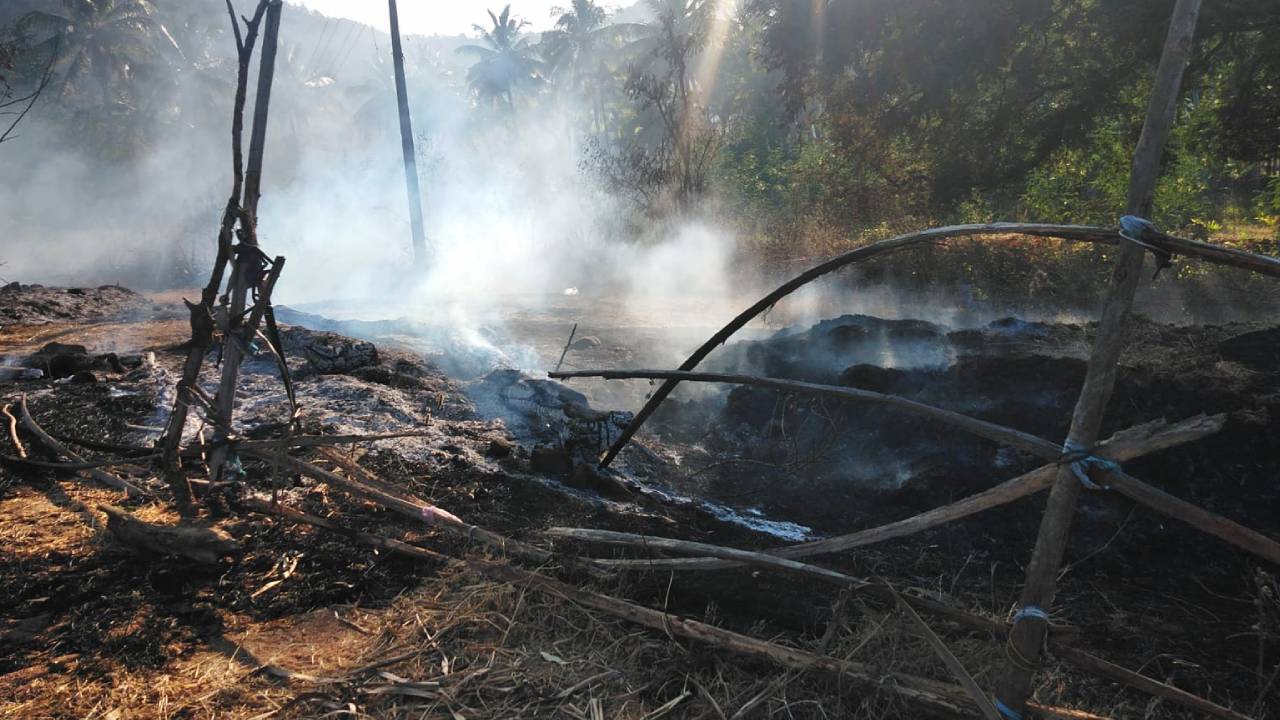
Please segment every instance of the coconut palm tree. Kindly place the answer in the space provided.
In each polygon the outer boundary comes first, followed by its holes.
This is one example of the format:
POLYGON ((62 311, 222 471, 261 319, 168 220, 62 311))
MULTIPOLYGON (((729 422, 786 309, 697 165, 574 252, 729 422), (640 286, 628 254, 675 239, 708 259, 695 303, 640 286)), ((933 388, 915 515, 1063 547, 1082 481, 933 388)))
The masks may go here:
POLYGON ((550 75, 559 78, 561 88, 591 102, 594 129, 598 132, 602 130, 604 110, 601 89, 611 75, 611 67, 606 57, 607 51, 618 49, 624 41, 638 36, 642 28, 632 24, 609 24, 607 11, 592 0, 573 0, 571 7, 553 9, 552 15, 559 15, 554 29, 543 34, 542 41, 550 75))
POLYGON ((22 33, 36 36, 38 49, 55 55, 54 72, 64 96, 97 97, 101 106, 120 99, 120 85, 134 78, 138 66, 155 52, 154 37, 158 25, 153 18, 155 10, 150 0, 62 0, 60 10, 34 11, 24 16, 19 25, 22 33))
POLYGON ((521 37, 520 32, 527 25, 526 21, 512 18, 509 4, 498 14, 488 11, 493 27, 486 28, 478 24, 474 26, 484 44, 463 45, 457 52, 474 56, 477 60, 467 73, 468 84, 479 101, 505 106, 508 112, 515 112, 514 90, 535 87, 543 82, 542 63, 536 56, 528 37, 521 37))

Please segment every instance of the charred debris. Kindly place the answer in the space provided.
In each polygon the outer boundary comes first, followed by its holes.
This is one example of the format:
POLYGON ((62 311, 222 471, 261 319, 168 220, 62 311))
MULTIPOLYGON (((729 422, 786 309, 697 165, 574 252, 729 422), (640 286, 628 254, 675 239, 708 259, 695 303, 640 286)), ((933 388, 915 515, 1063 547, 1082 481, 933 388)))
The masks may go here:
MULTIPOLYGON (((186 638, 227 644, 219 609, 249 615, 259 599, 299 591, 279 612, 364 597, 357 587, 386 586, 377 630, 337 616, 370 642, 329 676, 302 672, 270 658, 251 658, 240 678, 270 678, 271 716, 449 713, 454 717, 551 715, 599 718, 636 702, 646 716, 746 717, 770 704, 820 714, 824 696, 871 716, 1095 718, 1096 712, 1065 707, 1123 686, 1176 716, 1259 717, 1274 709, 1276 585, 1270 574, 1280 557, 1273 519, 1251 516, 1250 495, 1274 492, 1274 450, 1279 374, 1275 328, 1197 330, 1201 347, 1177 355, 1185 335, 1128 318, 1148 254, 1163 264, 1182 257, 1278 276, 1280 260, 1169 236, 1148 223, 1155 177, 1201 3, 1178 0, 1134 161, 1127 212, 1116 228, 998 223, 934 228, 870 245, 824 262, 778 287, 707 340, 677 369, 555 371, 550 376, 662 381, 637 415, 593 410, 583 395, 559 383, 496 370, 466 388, 406 353, 342 336, 278 324, 271 294, 286 265, 259 245, 256 228, 281 1, 261 0, 250 17, 239 17, 228 2, 239 58, 232 151, 233 184, 217 234, 218 257, 199 300, 186 303, 187 336, 167 354, 99 354, 47 332, 10 340, 39 345, 2 378, 19 384, 4 405, 5 464, 17 478, 40 477, 55 508, 125 552, 117 570, 160 591, 141 593, 132 637, 178 638, 150 626, 193 585, 203 587, 199 605, 183 606, 186 638), (1006 322, 958 332, 926 323, 842 317, 805 332, 734 346, 706 371, 698 368, 735 333, 798 288, 841 268, 917 245, 1012 233, 1055 241, 1105 243, 1120 250, 1101 321, 1086 328, 1006 322), (1121 496, 1217 549, 1151 563, 1165 571, 1228 552, 1256 563, 1255 600, 1225 599, 1251 628, 1257 656, 1203 675, 1149 672, 1106 657, 1096 628, 1078 625, 1058 589, 1076 515, 1097 511, 1099 494, 1121 496), (729 487, 776 498, 773 510, 826 506, 810 514, 823 531, 784 546, 759 548, 760 536, 718 523, 703 507, 682 505, 643 480, 678 465, 671 448, 714 453, 691 486, 725 494, 729 487), (1031 561, 1021 568, 991 564, 990 594, 1023 585, 1017 604, 975 603, 956 578, 948 590, 917 581, 955 557, 954 549, 928 554, 946 527, 980 512, 1001 520, 964 543, 971 559, 981 543, 1029 541, 1031 561), (910 491, 879 508, 889 519, 843 507, 851 462, 910 491), (397 598, 397 572, 475 614, 448 619, 397 598), (678 383, 735 385, 724 403, 663 404, 678 383), (552 693, 528 662, 563 668, 585 647, 595 653, 573 682, 552 693), (814 560, 892 541, 903 543, 918 561, 884 550, 876 562, 814 560), (609 468, 647 422, 659 423, 651 447, 629 450, 627 473, 609 468), (242 149, 250 69, 256 53, 260 63, 247 160, 242 149), (936 361, 886 368, 873 351, 886 345, 936 361), (682 687, 651 667, 672 657, 691 668, 682 687), (547 476, 599 501, 555 501, 547 476), (535 656, 506 649, 512 635, 541 645, 535 656), (1121 362, 1143 346, 1157 348, 1158 362, 1121 362), (1027 498, 1048 491, 1039 526, 1027 498), (769 484, 804 476, 806 486, 770 491, 769 484), (149 443, 103 433, 103 428, 129 429, 149 443), (661 682, 624 689, 646 671, 661 682), (474 638, 493 640, 487 664, 474 638), (516 617, 526 599, 542 615, 516 617), (458 588, 487 588, 484 602, 458 588), (49 476, 83 481, 65 489, 49 476), (1249 679, 1218 682, 1247 668, 1249 679), (841 522, 874 523, 852 532, 841 522)), ((75 582, 40 580, 15 561, 8 572, 50 592, 39 600, 14 592, 31 614, 4 631, 15 647, 49 631, 77 650, 30 663, 8 660, 2 681, 18 685, 92 664, 82 629, 54 624, 55 613, 98 600, 74 596, 75 582)), ((146 311, 145 302, 122 289, 71 292, 11 285, 0 292, 16 304, 68 302, 146 311)), ((151 317, 151 340, 178 335, 180 319, 151 317)), ((82 594, 115 586, 99 565, 82 594)), ((91 331, 83 311, 57 310, 80 324, 62 334, 91 331)), ((107 651, 138 652, 128 638, 107 639, 107 651)), ((236 688, 213 690, 235 707, 236 688)), ((1166 634, 1196 633, 1189 619, 1166 634)), ((1004 553, 1024 563, 1026 546, 1004 553)), ((1166 631, 1141 626, 1157 643, 1166 631)))

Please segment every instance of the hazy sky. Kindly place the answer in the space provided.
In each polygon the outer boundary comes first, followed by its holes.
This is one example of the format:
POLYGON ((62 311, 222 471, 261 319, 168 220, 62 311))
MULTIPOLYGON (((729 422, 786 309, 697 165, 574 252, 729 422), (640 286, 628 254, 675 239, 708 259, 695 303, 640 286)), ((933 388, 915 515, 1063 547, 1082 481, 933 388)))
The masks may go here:
MULTIPOLYGON (((402 31, 407 34, 430 34, 453 35, 461 33, 470 34, 474 23, 489 24, 485 9, 491 9, 498 13, 508 0, 397 0, 402 31)), ((288 0, 330 16, 349 18, 384 30, 388 28, 388 4, 380 0, 288 0)), ((551 8, 570 5, 569 0, 511 0, 512 15, 529 20, 531 29, 544 30, 552 27, 551 8)), ((599 3, 612 11, 625 3, 618 0, 605 0, 599 3)))

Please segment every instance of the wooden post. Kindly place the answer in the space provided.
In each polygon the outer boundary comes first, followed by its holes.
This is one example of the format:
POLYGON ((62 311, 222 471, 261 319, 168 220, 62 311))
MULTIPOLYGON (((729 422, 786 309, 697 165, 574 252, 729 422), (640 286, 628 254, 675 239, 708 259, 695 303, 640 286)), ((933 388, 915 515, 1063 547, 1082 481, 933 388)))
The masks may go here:
MULTIPOLYGON (((282 0, 271 0, 267 7, 261 59, 247 167, 245 175, 244 206, 241 216, 240 247, 234 258, 232 279, 229 287, 230 299, 225 320, 222 354, 223 363, 220 383, 215 405, 217 423, 224 428, 230 429, 235 403, 235 389, 243 356, 239 338, 245 313, 248 294, 262 262, 257 239, 257 213, 271 90, 278 45, 278 36, 283 5, 282 0)), ((219 446, 210 457, 210 468, 216 479, 227 456, 227 446, 219 446)))
POLYGON ((244 183, 243 144, 244 108, 246 103, 249 70, 262 19, 270 0, 260 0, 251 19, 245 19, 245 31, 242 36, 239 26, 240 21, 230 0, 225 1, 237 47, 238 72, 232 119, 232 154, 233 176, 232 191, 225 208, 218 236, 218 250, 209 281, 202 291, 199 305, 186 302, 190 315, 192 337, 182 375, 177 385, 174 405, 163 434, 158 443, 163 455, 162 466, 180 513, 184 516, 193 515, 192 494, 180 464, 179 450, 191 400, 205 356, 212 345, 215 325, 212 313, 222 284, 224 272, 232 257, 234 228, 242 216, 241 199, 244 183))
POLYGON ((404 61, 396 0, 388 0, 393 61, 402 143, 402 149, 410 217, 415 269, 424 272, 427 263, 424 224, 412 124, 408 103, 404 61))
POLYGON ((256 227, 257 212, 260 195, 261 180, 269 106, 278 46, 278 36, 283 4, 282 0, 271 0, 266 11, 264 36, 252 127, 248 160, 245 179, 244 208, 255 226, 254 231, 248 241, 256 245, 256 227))
MULTIPOLYGON (((1144 126, 1133 158, 1127 202, 1127 213, 1150 218, 1161 156, 1175 116, 1182 77, 1190 56, 1201 0, 1177 0, 1153 87, 1144 126)), ((1118 359, 1125 342, 1125 326, 1142 272, 1144 249, 1134 243, 1123 244, 1098 329, 1084 385, 1073 415, 1068 441, 1081 448, 1094 446, 1115 383, 1118 359)), ((1050 609, 1054 598, 1056 577, 1059 571, 1081 487, 1070 466, 1060 467, 1043 517, 1021 599, 1021 608, 1050 609)), ((1027 706, 1048 623, 1034 616, 1027 616, 1015 623, 1010 635, 1006 665, 996 693, 1002 713, 1011 718, 1019 718, 1027 706)))

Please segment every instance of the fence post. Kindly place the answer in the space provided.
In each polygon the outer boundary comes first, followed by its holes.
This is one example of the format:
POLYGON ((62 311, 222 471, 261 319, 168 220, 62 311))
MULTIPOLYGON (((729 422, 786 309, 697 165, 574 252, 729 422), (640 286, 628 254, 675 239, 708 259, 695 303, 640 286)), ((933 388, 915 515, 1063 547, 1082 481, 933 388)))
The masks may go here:
MULTIPOLYGON (((999 710, 1012 720, 1021 717, 1032 689, 1048 625, 1046 612, 1053 604, 1056 577, 1059 571, 1081 487, 1070 466, 1060 467, 1043 517, 1020 602, 1020 610, 1009 637, 1006 662, 996 693, 999 710)), ((1127 201, 1127 213, 1150 218, 1160 161, 1176 112, 1182 77, 1190 56, 1201 0, 1177 0, 1152 90, 1144 126, 1133 157, 1127 201)), ((1091 448, 1095 443, 1116 380, 1118 357, 1125 344, 1125 327, 1141 275, 1144 256, 1144 248, 1132 243, 1122 243, 1089 363, 1086 378, 1072 418, 1069 441, 1077 447, 1091 448)))

